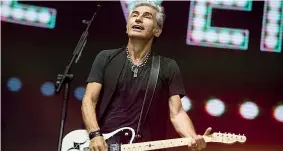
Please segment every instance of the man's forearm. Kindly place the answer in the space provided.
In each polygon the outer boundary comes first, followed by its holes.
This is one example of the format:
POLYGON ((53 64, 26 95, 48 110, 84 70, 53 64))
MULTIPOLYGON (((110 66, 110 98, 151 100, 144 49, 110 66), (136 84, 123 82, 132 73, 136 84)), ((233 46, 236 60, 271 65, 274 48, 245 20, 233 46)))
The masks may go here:
POLYGON ((86 128, 89 131, 87 132, 91 132, 97 130, 99 130, 100 129, 98 124, 95 110, 95 106, 91 100, 84 100, 82 101, 82 105, 81 107, 83 120, 85 124, 86 128))
POLYGON ((181 111, 179 112, 177 113, 179 114, 174 115, 173 114, 170 118, 173 125, 175 129, 179 134, 180 135, 183 137, 191 137, 196 136, 196 133, 193 125, 191 120, 185 111, 181 111))

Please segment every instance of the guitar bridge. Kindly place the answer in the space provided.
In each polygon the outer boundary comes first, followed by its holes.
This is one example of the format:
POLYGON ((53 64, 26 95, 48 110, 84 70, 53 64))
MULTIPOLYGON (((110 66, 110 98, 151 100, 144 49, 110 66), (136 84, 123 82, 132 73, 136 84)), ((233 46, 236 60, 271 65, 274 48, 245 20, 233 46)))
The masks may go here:
POLYGON ((120 144, 110 144, 108 148, 109 151, 120 151, 120 144))

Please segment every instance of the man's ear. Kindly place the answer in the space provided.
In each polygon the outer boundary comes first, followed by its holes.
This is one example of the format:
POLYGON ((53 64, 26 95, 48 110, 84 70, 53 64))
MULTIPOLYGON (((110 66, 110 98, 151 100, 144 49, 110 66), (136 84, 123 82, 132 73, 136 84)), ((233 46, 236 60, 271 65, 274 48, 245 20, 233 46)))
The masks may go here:
POLYGON ((160 36, 162 32, 162 28, 158 27, 159 28, 156 28, 154 33, 155 37, 159 37, 160 36))

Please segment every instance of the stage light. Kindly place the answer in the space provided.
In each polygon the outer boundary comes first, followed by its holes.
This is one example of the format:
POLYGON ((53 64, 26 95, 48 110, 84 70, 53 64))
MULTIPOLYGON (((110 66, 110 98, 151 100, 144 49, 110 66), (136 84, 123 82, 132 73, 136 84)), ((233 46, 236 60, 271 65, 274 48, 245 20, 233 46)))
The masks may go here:
POLYGON ((1 20, 3 21, 20 24, 46 28, 53 28, 55 27, 56 13, 57 15, 56 9, 43 7, 40 7, 32 5, 21 4, 14 0, 9 3, 5 3, 1 2, 1 20))
POLYGON ((191 36, 194 42, 199 42, 203 40, 204 38, 204 33, 200 30, 194 30, 191 34, 193 35, 191 36))
POLYGON ((219 5, 220 4, 222 0, 208 0, 209 3, 215 5, 219 5))
POLYGON ((11 5, 13 2, 13 0, 4 0, 0 2, 2 6, 3 5, 11 5))
POLYGON ((192 104, 191 105, 191 100, 186 96, 185 96, 181 99, 182 105, 182 106, 187 113, 191 108, 192 104))
POLYGON ((240 106, 240 113, 243 118, 251 120, 251 119, 255 119, 258 116, 259 112, 258 106, 255 103, 248 101, 244 103, 240 106))
POLYGON ((283 122, 283 105, 278 105, 274 110, 273 114, 274 118, 280 122, 283 122))
POLYGON ((48 11, 41 11, 41 13, 40 11, 38 15, 39 17, 38 18, 39 22, 46 23, 48 23, 50 21, 51 17, 51 16, 48 11))
POLYGON ((26 13, 25 15, 25 19, 31 21, 36 21, 38 17, 38 14, 37 14, 35 9, 33 8, 29 8, 26 13))
POLYGON ((270 9, 275 10, 276 10, 280 9, 280 5, 281 5, 279 0, 269 0, 271 1, 267 1, 270 8, 270 9))
POLYGON ((207 103, 206 104, 205 108, 208 113, 212 116, 221 116, 225 111, 225 105, 221 100, 214 98, 213 99, 209 99, 207 103))
POLYGON ((12 17, 15 19, 21 20, 24 16, 24 12, 25 13, 22 9, 21 7, 16 7, 12 9, 12 17))
POLYGON ((279 20, 280 16, 279 11, 277 10, 269 10, 267 14, 267 19, 271 21, 269 22, 273 22, 273 23, 279 20))
POLYGON ((277 33, 278 35, 279 29, 278 24, 272 23, 268 23, 266 26, 266 31, 268 35, 272 36, 276 36, 277 33))
POLYGON ((77 100, 82 101, 83 98, 85 93, 85 87, 77 87, 74 92, 74 96, 75 96, 77 100))
POLYGON ((10 91, 15 92, 19 91, 22 87, 22 83, 20 79, 15 77, 11 77, 13 78, 9 78, 7 82, 7 86, 10 91))
POLYGON ((206 7, 204 3, 202 4, 198 3, 198 5, 196 5, 195 10, 195 15, 198 16, 202 16, 206 15, 207 11, 206 13, 207 10, 206 7))
POLYGON ((195 18, 194 18, 193 22, 193 26, 195 30, 199 29, 203 30, 202 29, 205 25, 205 19, 202 17, 197 17, 195 18))
POLYGON ((231 6, 236 2, 233 0, 223 0, 222 3, 224 5, 231 6))
POLYGON ((206 32, 205 36, 205 40, 208 42, 213 42, 217 41, 218 37, 218 35, 215 30, 211 30, 207 32, 206 32))
POLYGON ((231 38, 230 34, 226 31, 222 31, 221 33, 220 31, 218 38, 219 38, 219 42, 223 44, 228 44, 230 42, 231 38))
POLYGON ((231 37, 232 43, 232 44, 236 45, 240 45, 244 42, 244 38, 243 34, 236 32, 234 33, 233 33, 231 37))
POLYGON ((235 3, 238 7, 245 7, 247 5, 247 1, 249 0, 236 0, 235 3))
POLYGON ((4 5, 2 6, 1 7, 1 15, 4 17, 9 17, 11 15, 11 11, 12 12, 10 7, 4 5))
POLYGON ((265 44, 267 48, 274 48, 277 44, 278 39, 274 36, 267 36, 265 39, 265 44))
POLYGON ((215 0, 191 1, 190 7, 188 27, 186 44, 190 45, 205 46, 209 47, 228 48, 234 49, 247 50, 248 46, 248 42, 249 32, 247 29, 235 29, 231 28, 213 27, 211 25, 212 16, 212 12, 213 8, 224 9, 238 10, 245 11, 251 11, 252 5, 252 1, 248 0, 244 0, 240 2, 233 0, 215 1, 215 0), (236 35, 236 39, 232 39, 235 37, 236 35), (214 38, 214 36, 218 38, 214 38))
POLYGON ((264 5, 263 23, 262 24, 261 42, 260 49, 263 51, 277 52, 281 52, 282 45, 282 41, 283 23, 283 1, 277 0, 272 0, 270 1, 266 1, 264 5))
POLYGON ((44 82, 46 83, 42 84, 40 89, 42 94, 45 96, 53 96, 55 93, 55 87, 54 83, 50 82, 44 82))

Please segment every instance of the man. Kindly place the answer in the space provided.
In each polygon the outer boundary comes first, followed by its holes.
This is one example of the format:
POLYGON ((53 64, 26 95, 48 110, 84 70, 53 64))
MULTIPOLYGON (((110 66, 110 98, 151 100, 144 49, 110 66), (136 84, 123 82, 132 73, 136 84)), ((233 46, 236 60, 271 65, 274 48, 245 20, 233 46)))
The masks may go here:
MULTIPOLYGON (((138 121, 150 71, 153 53, 152 46, 153 40, 161 35, 165 16, 163 7, 151 2, 138 2, 129 14, 126 30, 129 38, 127 47, 114 50, 105 50, 99 53, 94 61, 90 74, 86 82, 88 82, 82 104, 82 113, 84 122, 89 133, 94 134, 91 138, 90 151, 107 151, 107 144, 101 134, 111 132, 119 128, 127 126, 137 129, 138 121)), ((185 94, 185 92, 178 66, 174 60, 165 57, 161 57, 160 62, 160 71, 156 88, 151 107, 144 125, 142 128, 145 141, 164 139, 166 131, 166 120, 169 117, 176 131, 183 137, 191 137, 194 139, 188 144, 189 150, 200 150, 205 148, 206 144, 202 136, 196 134, 192 123, 186 112, 182 109, 181 99, 185 94)), ((211 128, 208 128, 204 135, 209 135, 211 128)))

